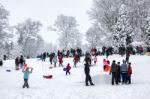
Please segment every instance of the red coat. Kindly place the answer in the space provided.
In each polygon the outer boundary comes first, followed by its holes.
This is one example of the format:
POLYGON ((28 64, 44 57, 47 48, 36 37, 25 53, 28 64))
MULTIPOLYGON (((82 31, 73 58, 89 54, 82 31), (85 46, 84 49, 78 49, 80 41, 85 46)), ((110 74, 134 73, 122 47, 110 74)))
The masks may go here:
POLYGON ((67 64, 66 71, 70 71, 71 67, 70 64, 67 64))
POLYGON ((62 62, 63 64, 63 58, 64 57, 60 56, 58 57, 60 65, 62 62))
POLYGON ((78 57, 77 54, 74 58, 74 61, 78 61, 78 57))
POLYGON ((128 73, 131 74, 132 74, 132 67, 130 65, 128 68, 128 73))

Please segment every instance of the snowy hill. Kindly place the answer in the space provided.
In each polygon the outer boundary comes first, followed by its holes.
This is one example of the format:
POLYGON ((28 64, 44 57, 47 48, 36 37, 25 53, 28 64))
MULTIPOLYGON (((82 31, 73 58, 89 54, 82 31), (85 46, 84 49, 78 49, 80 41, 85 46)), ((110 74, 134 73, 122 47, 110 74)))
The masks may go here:
MULTIPOLYGON (((84 70, 83 66, 84 62, 83 63, 83 57, 78 65, 77 63, 77 68, 72 67, 71 71, 71 75, 66 76, 64 70, 63 72, 63 67, 58 67, 51 69, 47 67, 51 66, 47 58, 47 62, 42 62, 39 60, 35 59, 31 59, 27 60, 28 65, 34 68, 33 72, 30 76, 29 80, 29 84, 30 88, 28 90, 27 88, 23 89, 22 86, 24 81, 23 80, 23 74, 21 70, 19 71, 15 71, 14 68, 15 67, 14 60, 8 60, 4 62, 4 66, 0 68, 0 99, 150 99, 150 85, 149 87, 150 81, 150 74, 149 76, 150 68, 150 57, 146 56, 131 56, 131 61, 133 70, 132 79, 132 84, 130 85, 116 85, 112 86, 111 83, 111 77, 108 73, 104 72, 103 71, 102 61, 104 57, 100 56, 99 58, 98 56, 98 62, 96 66, 91 67, 91 73, 92 79, 95 85, 96 86, 92 86, 86 87, 84 82, 85 80, 84 70), (50 79, 44 79, 43 76, 48 74, 52 74, 54 78, 50 79), (6 72, 7 68, 11 70, 11 72, 6 72)), ((109 57, 110 61, 114 60, 114 59, 118 62, 119 60, 122 64, 123 57, 116 55, 114 55, 109 57)), ((64 59, 64 65, 65 65, 69 62, 73 67, 73 59, 71 58, 67 58, 69 59, 64 59)))

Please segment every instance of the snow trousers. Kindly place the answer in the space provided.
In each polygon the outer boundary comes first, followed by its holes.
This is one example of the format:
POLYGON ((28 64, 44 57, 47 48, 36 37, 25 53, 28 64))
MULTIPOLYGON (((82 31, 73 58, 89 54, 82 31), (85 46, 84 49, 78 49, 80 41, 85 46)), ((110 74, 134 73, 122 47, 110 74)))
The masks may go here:
POLYGON ((66 75, 69 73, 70 76, 70 71, 67 71, 66 69, 66 75))
POLYGON ((122 77, 122 83, 124 84, 125 83, 126 85, 128 76, 127 72, 123 72, 121 73, 122 77))
POLYGON ((25 87, 29 88, 28 81, 28 79, 24 79, 24 83, 23 88, 25 88, 25 87))
POLYGON ((128 74, 128 83, 131 84, 131 74, 128 74))
POLYGON ((118 77, 117 72, 112 72, 112 84, 113 86, 115 81, 116 85, 118 85, 118 77))
POLYGON ((89 81, 91 86, 92 84, 93 86, 93 83, 90 75, 89 74, 89 73, 86 73, 86 77, 85 82, 87 86, 89 81))

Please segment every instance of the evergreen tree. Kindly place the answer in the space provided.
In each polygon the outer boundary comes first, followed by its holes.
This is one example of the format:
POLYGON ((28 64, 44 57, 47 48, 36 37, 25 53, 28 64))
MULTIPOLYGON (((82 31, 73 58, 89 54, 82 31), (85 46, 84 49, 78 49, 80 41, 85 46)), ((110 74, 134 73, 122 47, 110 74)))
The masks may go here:
POLYGON ((131 41, 133 34, 133 30, 132 25, 131 27, 129 20, 130 22, 129 15, 129 10, 128 6, 127 6, 123 4, 122 4, 119 10, 119 14, 117 20, 116 19, 116 24, 114 26, 114 30, 113 35, 114 45, 118 47, 124 45, 122 46, 126 46, 130 44, 131 43, 133 42, 131 41))

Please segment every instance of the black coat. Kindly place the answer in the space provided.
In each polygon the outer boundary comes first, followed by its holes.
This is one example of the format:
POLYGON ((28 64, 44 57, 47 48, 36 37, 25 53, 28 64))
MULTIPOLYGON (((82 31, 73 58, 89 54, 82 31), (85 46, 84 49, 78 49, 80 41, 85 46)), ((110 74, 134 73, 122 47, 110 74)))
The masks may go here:
POLYGON ((4 65, 3 64, 3 61, 1 59, 0 61, 0 66, 4 65))
POLYGON ((85 69, 84 67, 85 74, 89 74, 90 72, 90 65, 89 64, 85 64, 85 69))
POLYGON ((15 63, 18 67, 19 63, 19 58, 16 58, 15 61, 15 63))
POLYGON ((111 65, 111 69, 110 72, 117 72, 118 70, 118 65, 114 63, 111 65))

